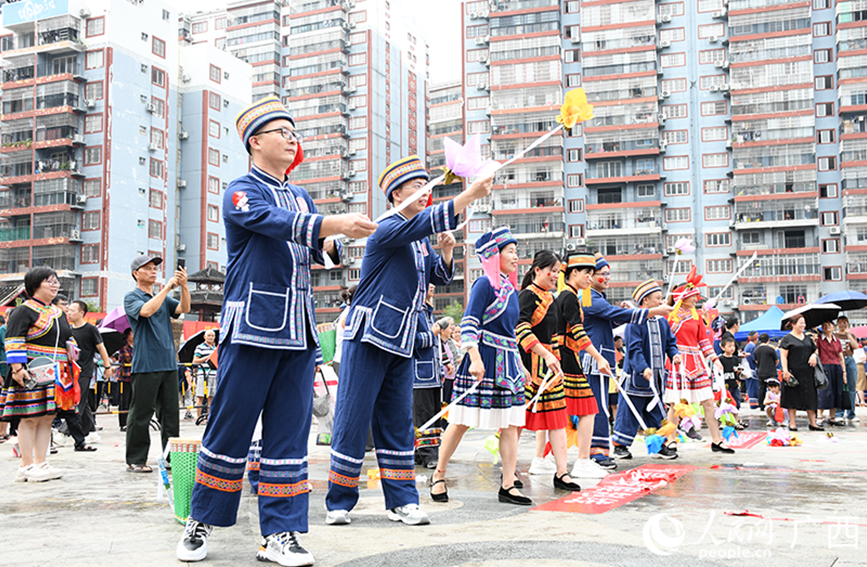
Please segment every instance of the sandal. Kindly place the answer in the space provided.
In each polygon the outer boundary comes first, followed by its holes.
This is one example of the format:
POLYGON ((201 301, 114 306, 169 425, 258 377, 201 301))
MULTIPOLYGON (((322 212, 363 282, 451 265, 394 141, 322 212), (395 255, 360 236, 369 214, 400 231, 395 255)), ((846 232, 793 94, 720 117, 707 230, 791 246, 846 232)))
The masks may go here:
POLYGON ((154 472, 152 468, 145 464, 129 464, 126 472, 137 473, 149 473, 154 472))
POLYGON ((438 483, 443 483, 445 487, 445 479, 442 479, 434 481, 431 479, 432 481, 430 485, 430 496, 434 502, 439 502, 444 503, 449 501, 448 491, 440 493, 434 493, 433 489, 438 483))
POLYGON ((77 452, 92 452, 97 451, 97 448, 92 446, 86 445, 82 446, 78 446, 74 447, 74 451, 77 452))

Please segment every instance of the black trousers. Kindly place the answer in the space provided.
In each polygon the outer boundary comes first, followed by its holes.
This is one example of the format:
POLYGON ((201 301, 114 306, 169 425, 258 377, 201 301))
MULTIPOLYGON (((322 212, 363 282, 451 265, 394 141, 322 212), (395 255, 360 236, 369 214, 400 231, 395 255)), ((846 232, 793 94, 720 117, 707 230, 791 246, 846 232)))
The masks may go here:
POLYGON ((95 420, 91 406, 90 399, 93 393, 90 388, 91 376, 79 376, 79 383, 81 391, 81 397, 78 406, 78 413, 81 424, 81 429, 86 435, 96 430, 95 425, 95 420))
POLYGON ((179 395, 176 369, 162 372, 134 373, 131 378, 132 392, 126 432, 126 462, 131 465, 146 464, 150 446, 150 422, 155 413, 160 424, 162 447, 166 446, 170 437, 177 437, 179 433, 179 395))
MULTIPOLYGON (((81 422, 80 417, 75 410, 69 410, 67 411, 58 409, 56 412, 56 417, 66 421, 66 433, 72 437, 76 447, 81 447, 85 446, 85 440, 86 434, 83 429, 81 422)), ((62 426, 59 430, 63 434, 64 432, 62 426)))
MULTIPOLYGON (((413 425, 417 428, 425 423, 442 409, 442 390, 439 386, 434 388, 422 388, 413 390, 413 425)), ((418 439, 418 445, 415 451, 415 463, 424 466, 430 463, 437 463, 439 456, 439 448, 442 424, 442 420, 438 420, 427 432, 423 432, 418 439)))
MULTIPOLYGON (((113 389, 111 395, 115 400, 119 411, 125 412, 129 411, 132 394, 131 382, 125 382, 119 381, 111 385, 113 389)), ((127 413, 119 413, 118 416, 119 427, 124 428, 127 424, 127 413)))

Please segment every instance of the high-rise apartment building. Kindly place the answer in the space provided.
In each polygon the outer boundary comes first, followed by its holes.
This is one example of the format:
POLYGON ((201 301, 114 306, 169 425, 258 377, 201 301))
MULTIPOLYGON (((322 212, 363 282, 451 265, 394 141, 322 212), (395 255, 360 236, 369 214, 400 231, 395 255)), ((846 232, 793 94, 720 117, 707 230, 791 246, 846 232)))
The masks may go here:
POLYGON ((171 6, 155 0, 146 3, 123 0, 55 0, 42 11, 30 10, 30 3, 5 3, 1 34, 3 103, 0 157, 0 282, 18 285, 29 267, 45 265, 58 270, 64 293, 110 308, 120 305, 132 282, 128 264, 137 253, 153 253, 165 258, 161 275, 170 275, 179 258, 186 258, 191 271, 226 264, 220 217, 220 193, 224 183, 248 170, 244 150, 234 133, 233 117, 249 100, 250 66, 211 46, 184 52, 176 40, 178 16, 171 6))
MULTIPOLYGON (((584 87, 596 117, 566 134, 558 134, 496 176, 492 216, 469 227, 468 241, 492 225, 509 224, 521 243, 519 247, 525 265, 537 249, 586 245, 605 254, 613 265, 611 299, 626 299, 635 285, 648 278, 681 280, 694 262, 715 296, 754 251, 759 256, 722 298, 721 311, 739 310, 742 320, 750 320, 774 303, 786 308, 843 288, 864 290, 867 276, 867 209, 865 124, 867 83, 863 73, 867 31, 860 2, 755 0, 613 1, 514 0, 497 2, 469 1, 462 3, 464 135, 479 133, 488 138, 494 159, 504 160, 552 128, 564 95, 571 88, 584 87), (680 237, 693 238, 697 252, 678 256, 673 248, 680 237)), ((469 255, 469 283, 482 273, 469 255)))

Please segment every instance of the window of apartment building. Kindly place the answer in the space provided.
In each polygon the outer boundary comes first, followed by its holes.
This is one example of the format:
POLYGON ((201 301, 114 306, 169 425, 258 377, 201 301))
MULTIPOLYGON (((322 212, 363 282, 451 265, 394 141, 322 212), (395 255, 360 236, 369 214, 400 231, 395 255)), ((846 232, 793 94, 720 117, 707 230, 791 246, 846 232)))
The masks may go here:
POLYGON ((731 245, 731 232, 726 232, 722 233, 705 233, 705 242, 706 246, 711 247, 726 247, 731 245))
POLYGON ((220 154, 219 150, 212 148, 208 148, 208 161, 209 165, 216 166, 220 166, 220 154))
POLYGON ((679 222, 690 222, 691 218, 691 208, 665 208, 665 221, 674 223, 679 222))
POLYGON ((715 37, 719 38, 724 35, 724 24, 720 23, 714 24, 702 25, 698 26, 698 35, 699 39, 707 39, 711 37, 715 37))
POLYGON ((566 81, 567 87, 580 87, 582 83, 581 74, 566 74, 566 81))
POLYGON ((367 214, 368 209, 367 208, 367 203, 361 202, 363 203, 353 203, 349 204, 348 208, 348 212, 350 213, 367 214))
POLYGON ((583 149, 567 149, 567 162, 578 162, 582 161, 583 155, 583 149))
POLYGON ((220 238, 218 234, 214 233, 207 233, 206 243, 207 249, 212 250, 219 250, 220 238))
POLYGON ((827 36, 831 35, 831 22, 820 22, 813 24, 813 33, 814 37, 820 37, 827 36))
POLYGON ((714 153, 712 154, 706 154, 702 155, 702 164, 703 168, 728 167, 729 163, 729 153, 714 153))
POLYGON ((152 37, 152 53, 162 58, 165 58, 166 52, 166 42, 156 37, 152 37))
POLYGON ((358 172, 367 171, 367 159, 359 159, 357 160, 351 160, 349 163, 349 170, 352 172, 358 172))
POLYGON ((90 100, 103 100, 103 81, 96 81, 85 84, 85 99, 90 100))
POLYGON ((480 121, 468 121, 467 126, 468 134, 472 135, 475 134, 485 133, 489 132, 490 128, 490 122, 486 120, 480 121))
POLYGON ((575 63, 580 62, 580 49, 571 49, 565 51, 565 63, 575 63))
POLYGON ((658 15, 662 16, 667 15, 674 17, 684 15, 684 2, 674 2, 672 3, 664 3, 658 5, 658 15))
POLYGON ((818 64, 827 63, 832 61, 832 49, 818 49, 813 51, 814 63, 818 64))
POLYGON ((730 179, 710 179, 703 182, 703 190, 705 194, 709 194, 730 193, 730 179))
POLYGON ((100 146, 91 147, 85 148, 84 153, 84 165, 87 166, 94 165, 98 165, 102 163, 102 147, 100 146))
POLYGON ((166 76, 165 72, 158 68, 154 66, 152 68, 152 84, 159 87, 165 87, 166 81, 166 76))
POLYGON ((685 66, 686 62, 686 56, 685 52, 676 53, 664 54, 660 56, 660 67, 663 68, 676 67, 685 66))
POLYGON ((466 55, 466 62, 471 63, 475 63, 480 61, 484 58, 487 58, 489 54, 489 51, 486 47, 481 49, 473 49, 467 50, 466 55))
POLYGON ((85 244, 81 246, 81 256, 80 256, 82 264, 93 264, 99 262, 99 244, 85 244))
POLYGON ((567 174, 566 179, 567 187, 571 188, 578 187, 583 187, 583 174, 567 174))
POLYGON ((569 0, 565 2, 565 13, 578 13, 580 10, 580 0, 569 0))
POLYGON ((831 129, 823 129, 821 130, 817 130, 817 143, 822 144, 827 144, 835 142, 836 136, 835 130, 831 129))
POLYGON ((741 234, 741 240, 743 244, 748 245, 753 245, 761 243, 761 233, 757 231, 749 231, 741 234))
POLYGON ((349 122, 349 129, 351 130, 362 129, 366 128, 367 124, 367 115, 363 116, 356 116, 351 118, 349 122))
POLYGON ((723 0, 697 0, 697 9, 699 13, 718 11, 723 9, 723 0))
POLYGON ((837 160, 836 156, 830 156, 826 157, 818 157, 818 171, 831 171, 837 169, 837 160))
POLYGON ((367 142, 366 138, 354 138, 349 140, 348 148, 350 152, 355 151, 361 151, 367 149, 367 142))
POLYGON ((814 81, 816 90, 828 90, 834 88, 833 83, 833 76, 829 75, 824 76, 820 76, 816 77, 814 81))
POLYGON ((95 133, 102 132, 103 128, 103 116, 100 112, 100 114, 94 114, 85 116, 85 134, 90 134, 95 133))
POLYGON ((733 263, 732 259, 714 259, 710 260, 707 260, 706 264, 708 273, 729 273, 733 271, 733 263))
POLYGON ((165 200, 165 196, 161 191, 151 188, 149 191, 149 205, 151 208, 162 209, 164 208, 165 200))
POLYGON ((584 212, 584 199, 569 199, 568 202, 568 213, 579 213, 584 212))
POLYGON ((690 194, 689 186, 689 181, 684 181, 682 182, 668 182, 664 183, 664 195, 668 197, 685 196, 690 194))
POLYGON ((163 226, 161 222, 157 220, 151 219, 148 222, 148 238, 158 240, 162 239, 162 230, 163 226))
POLYGON ((821 213, 821 226, 835 226, 839 224, 839 211, 829 211, 821 213))
POLYGON ((726 75, 722 74, 718 75, 703 76, 699 78, 699 86, 701 90, 709 90, 713 86, 719 86, 726 83, 726 75))
POLYGON ((367 10, 360 10, 362 11, 353 12, 349 14, 349 23, 360 24, 358 23, 363 23, 367 21, 367 10))
POLYGON ((483 233, 491 230, 491 219, 471 219, 468 225, 469 232, 476 233, 483 233))
POLYGON ((725 100, 721 101, 705 102, 701 103, 701 115, 704 116, 719 115, 726 114, 727 110, 727 104, 725 100))
POLYGON ((220 181, 218 177, 208 176, 207 188, 208 192, 214 194, 220 194, 220 181))
POLYGON ((83 194, 88 197, 96 197, 100 196, 101 192, 101 178, 91 178, 89 179, 85 179, 83 183, 83 194))
POLYGON ((363 193, 367 193, 367 181, 354 181, 349 183, 349 192, 357 194, 363 193))
POLYGON ((831 0, 813 0, 813 10, 818 10, 827 9, 831 7, 831 0))
POLYGON ((227 18, 225 17, 220 17, 215 20, 215 29, 217 30, 221 30, 226 28, 227 18))
POLYGON ((83 297, 94 297, 98 295, 98 285, 99 279, 95 277, 90 278, 82 278, 80 282, 80 295, 83 297))
POLYGON ((104 17, 98 17, 94 18, 91 18, 86 21, 86 37, 92 37, 102 35, 104 34, 104 17))
POLYGON ((348 83, 350 88, 358 88, 367 85, 367 77, 364 73, 360 75, 354 75, 349 77, 349 81, 348 83))
POLYGON ((703 50, 699 52, 699 64, 713 64, 725 60, 725 49, 713 49, 711 50, 703 50))
POLYGON ((663 158, 663 169, 667 171, 676 170, 682 170, 689 169, 689 156, 672 156, 663 158))
POLYGON ((568 229, 569 233, 569 238, 585 238, 585 226, 582 224, 578 224, 576 225, 569 225, 568 229))
POLYGON ((833 239, 822 239, 822 253, 827 254, 835 254, 840 252, 840 239, 835 238, 833 239))
POLYGON ((218 122, 211 120, 209 122, 209 136, 215 138, 219 139, 221 130, 220 125, 218 122))
POLYGON ((677 92, 685 92, 687 87, 687 82, 685 78, 679 78, 675 79, 664 79, 660 81, 660 84, 662 91, 667 91, 672 93, 677 92))
POLYGON ((103 50, 86 51, 85 62, 85 66, 86 70, 90 70, 94 69, 103 68, 103 50))
POLYGON ((838 266, 834 266, 832 267, 823 267, 823 281, 842 281, 842 267, 838 266))
POLYGON ((82 213, 82 231, 87 231, 98 230, 100 227, 100 211, 87 211, 82 213))
POLYGON ((204 21, 200 22, 193 23, 192 28, 192 33, 196 34, 203 33, 207 32, 208 28, 208 21, 204 21))
POLYGON ((365 52, 353 54, 349 56, 349 65, 352 66, 362 65, 367 63, 367 55, 365 52))
POLYGON ((706 206, 704 209, 704 217, 706 221, 721 220, 727 220, 731 218, 731 209, 729 205, 725 205, 721 206, 706 206))
POLYGON ((720 127, 710 127, 702 128, 701 132, 702 140, 703 142, 718 141, 725 141, 728 137, 728 129, 725 125, 720 127))
POLYGON ((165 118, 165 102, 161 99, 155 98, 157 97, 152 97, 151 102, 155 107, 154 115, 161 118, 165 118))
POLYGON ((659 35, 659 40, 662 41, 677 42, 685 40, 685 28, 675 28, 660 30, 659 35))
POLYGON ((816 117, 826 117, 834 115, 834 102, 828 102, 826 103, 817 103, 815 106, 815 113, 816 117))
POLYGON ((477 73, 468 73, 466 80, 466 87, 474 87, 480 85, 487 85, 489 81, 488 82, 489 74, 486 72, 481 72, 477 73))
POLYGON ((683 144, 688 143, 688 130, 663 130, 663 141, 670 145, 683 144))
POLYGON ((210 63, 209 70, 209 79, 214 82, 221 83, 222 77, 222 73, 220 68, 210 63))
POLYGON ((149 173, 151 177, 162 179, 164 174, 165 169, 163 161, 152 158, 150 160, 149 173))
POLYGON ((218 206, 210 204, 208 204, 207 215, 208 221, 213 222, 219 222, 220 218, 220 211, 218 206))
POLYGON ((637 197, 641 198, 645 198, 654 197, 655 195, 656 186, 652 184, 639 184, 636 188, 637 197))
POLYGON ((221 97, 218 93, 209 92, 209 108, 219 111, 221 107, 221 97))
POLYGON ((676 104, 672 105, 663 105, 661 109, 663 116, 667 119, 672 119, 683 118, 688 116, 688 108, 686 104, 676 104))
POLYGON ((838 187, 836 183, 831 184, 818 184, 820 198, 836 198, 838 194, 838 187))

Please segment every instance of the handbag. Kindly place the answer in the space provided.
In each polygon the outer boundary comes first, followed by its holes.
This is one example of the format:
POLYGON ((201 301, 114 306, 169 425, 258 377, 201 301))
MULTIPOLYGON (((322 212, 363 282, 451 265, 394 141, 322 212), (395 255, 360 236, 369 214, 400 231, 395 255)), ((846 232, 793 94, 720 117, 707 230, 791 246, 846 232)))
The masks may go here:
POLYGON ((331 409, 331 394, 324 374, 320 370, 319 374, 322 378, 322 382, 325 388, 325 394, 322 396, 317 396, 314 388, 313 415, 318 418, 326 417, 329 413, 331 409))
POLYGON ((829 385, 829 381, 826 373, 822 364, 819 360, 814 368, 814 379, 817 390, 823 390, 827 389, 829 385))
POLYGON ((60 374, 60 368, 56 361, 56 353, 59 342, 60 329, 56 329, 56 341, 53 355, 51 358, 44 356, 37 357, 32 360, 26 365, 29 377, 25 384, 25 388, 30 389, 52 385, 57 381, 60 374))

